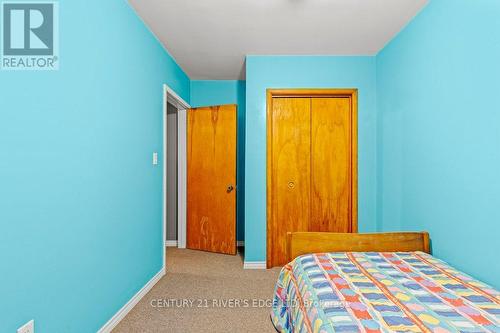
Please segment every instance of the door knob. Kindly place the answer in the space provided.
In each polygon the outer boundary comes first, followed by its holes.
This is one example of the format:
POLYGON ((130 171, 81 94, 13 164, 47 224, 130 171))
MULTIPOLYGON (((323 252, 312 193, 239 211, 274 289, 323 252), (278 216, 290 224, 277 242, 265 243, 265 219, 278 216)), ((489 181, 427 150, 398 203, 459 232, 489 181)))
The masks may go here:
POLYGON ((232 185, 228 185, 227 188, 227 192, 229 193, 234 190, 234 186, 232 185))

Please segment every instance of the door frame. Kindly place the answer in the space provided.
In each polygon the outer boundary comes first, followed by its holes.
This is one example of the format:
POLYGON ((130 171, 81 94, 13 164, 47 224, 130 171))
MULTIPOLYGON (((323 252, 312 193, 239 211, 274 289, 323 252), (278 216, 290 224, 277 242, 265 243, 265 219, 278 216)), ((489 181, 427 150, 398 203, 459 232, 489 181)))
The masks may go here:
POLYGON ((272 112, 272 101, 274 97, 347 97, 351 97, 352 141, 352 148, 351 153, 352 169, 351 196, 352 194, 351 216, 352 216, 350 228, 352 233, 357 233, 358 229, 358 120, 358 90, 354 88, 342 89, 305 88, 295 89, 279 88, 281 89, 267 89, 266 92, 266 267, 270 268, 270 222, 272 210, 271 204, 272 200, 271 187, 272 178, 271 174, 272 166, 272 151, 271 147, 272 137, 272 124, 271 120, 272 112))
POLYGON ((178 184, 177 188, 178 202, 178 211, 177 224, 178 228, 177 247, 182 248, 186 248, 186 189, 187 191, 186 178, 187 167, 186 158, 187 152, 186 135, 187 123, 186 110, 192 107, 186 102, 172 89, 167 84, 163 84, 163 109, 162 113, 163 123, 163 146, 162 167, 163 171, 162 176, 162 207, 163 215, 162 219, 163 231, 163 240, 162 255, 163 261, 166 265, 165 258, 167 224, 167 137, 167 103, 170 103, 177 108, 178 152, 178 184))

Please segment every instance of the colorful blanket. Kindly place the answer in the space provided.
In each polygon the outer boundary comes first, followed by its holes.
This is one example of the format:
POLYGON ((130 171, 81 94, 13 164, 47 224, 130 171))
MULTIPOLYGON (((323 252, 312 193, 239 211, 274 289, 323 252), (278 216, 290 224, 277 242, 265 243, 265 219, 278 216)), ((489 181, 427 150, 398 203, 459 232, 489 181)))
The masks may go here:
POLYGON ((442 261, 422 252, 410 252, 408 253, 325 253, 300 256, 282 269, 276 286, 271 317, 276 329, 281 332, 472 332, 500 332, 500 293, 492 288, 454 269, 442 261))

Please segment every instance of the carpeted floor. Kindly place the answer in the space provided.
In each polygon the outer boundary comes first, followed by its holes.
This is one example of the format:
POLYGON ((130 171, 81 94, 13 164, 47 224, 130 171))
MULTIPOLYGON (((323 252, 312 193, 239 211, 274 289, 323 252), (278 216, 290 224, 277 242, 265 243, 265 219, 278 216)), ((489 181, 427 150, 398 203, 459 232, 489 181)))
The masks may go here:
POLYGON ((279 268, 267 270, 243 270, 242 255, 230 256, 190 250, 173 248, 167 248, 167 273, 155 286, 120 323, 113 331, 114 333, 125 332, 210 332, 276 332, 269 318, 270 308, 274 286, 279 273, 279 268), (240 305, 236 303, 239 299, 240 305))

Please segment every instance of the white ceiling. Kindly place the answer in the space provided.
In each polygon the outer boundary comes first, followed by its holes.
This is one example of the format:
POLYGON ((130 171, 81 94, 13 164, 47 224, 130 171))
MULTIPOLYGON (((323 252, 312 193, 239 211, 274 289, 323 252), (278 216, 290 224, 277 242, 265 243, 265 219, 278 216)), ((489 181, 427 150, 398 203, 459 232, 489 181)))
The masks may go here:
POLYGON ((243 79, 245 55, 374 55, 380 50, 427 4, 428 0, 128 0, 133 7, 191 79, 243 79))

